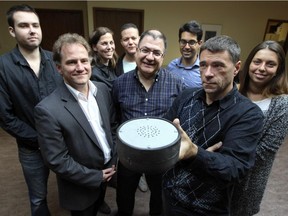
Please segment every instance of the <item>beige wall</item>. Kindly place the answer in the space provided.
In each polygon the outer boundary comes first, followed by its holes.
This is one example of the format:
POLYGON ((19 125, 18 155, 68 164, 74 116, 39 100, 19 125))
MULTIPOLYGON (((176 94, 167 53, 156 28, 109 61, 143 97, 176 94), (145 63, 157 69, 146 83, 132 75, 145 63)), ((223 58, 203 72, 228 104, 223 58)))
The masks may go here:
POLYGON ((15 41, 10 35, 8 32, 8 26, 6 18, 6 13, 9 8, 14 5, 19 4, 24 4, 22 3, 28 4, 33 7, 35 8, 48 9, 68 9, 81 10, 83 11, 84 23, 86 23, 84 26, 84 31, 86 35, 88 35, 87 6, 86 2, 82 1, 75 2, 67 1, 52 1, 48 2, 44 1, 4 1, 0 0, 0 50, 0 54, 4 54, 3 53, 8 51, 15 46, 15 41))
MULTIPOLYGON (((76 2, 72 1, 66 2, 39 2, 28 2, 31 6, 41 8, 74 9, 82 9, 84 12, 84 21, 87 21, 86 37, 93 29, 93 7, 125 8, 130 9, 144 9, 144 29, 156 28, 164 32, 168 40, 168 50, 164 62, 166 64, 173 59, 179 56, 178 43, 178 30, 180 26, 187 21, 194 19, 203 24, 218 24, 222 25, 222 34, 226 34, 237 40, 242 49, 242 60, 244 61, 252 47, 263 40, 264 33, 266 26, 267 19, 280 19, 287 20, 288 1, 256 1, 252 2, 236 1, 182 1, 178 2, 174 1, 98 1, 76 2)), ((0 19, 6 22, 0 22, 0 54, 8 50, 14 46, 14 41, 8 36, 5 13, 10 6, 20 2, 0 2, 0 19)))

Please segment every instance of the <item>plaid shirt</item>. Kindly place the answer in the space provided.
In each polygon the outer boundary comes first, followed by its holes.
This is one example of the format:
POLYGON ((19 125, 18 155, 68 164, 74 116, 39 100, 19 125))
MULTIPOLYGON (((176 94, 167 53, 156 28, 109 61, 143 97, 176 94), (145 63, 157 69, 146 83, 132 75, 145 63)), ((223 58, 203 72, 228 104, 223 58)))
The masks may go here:
POLYGON ((184 84, 181 79, 169 72, 164 69, 160 69, 155 76, 155 80, 151 88, 147 91, 141 83, 137 74, 137 68, 130 72, 124 74, 119 77, 114 81, 112 93, 113 97, 120 121, 122 123, 130 119, 140 117, 148 116, 158 117, 162 117, 171 106, 174 100, 178 95, 184 88, 184 84))

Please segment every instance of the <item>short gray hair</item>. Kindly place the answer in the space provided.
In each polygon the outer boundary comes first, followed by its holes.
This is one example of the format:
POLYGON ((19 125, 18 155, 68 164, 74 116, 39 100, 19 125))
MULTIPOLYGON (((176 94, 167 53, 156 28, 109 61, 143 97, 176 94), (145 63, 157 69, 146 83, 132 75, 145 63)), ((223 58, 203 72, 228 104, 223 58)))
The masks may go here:
POLYGON ((232 61, 235 65, 240 59, 240 55, 241 51, 240 47, 236 41, 230 37, 225 35, 219 35, 221 36, 216 36, 209 39, 201 45, 200 50, 200 55, 202 51, 207 50, 213 53, 217 52, 228 51, 228 52, 230 55, 232 61))

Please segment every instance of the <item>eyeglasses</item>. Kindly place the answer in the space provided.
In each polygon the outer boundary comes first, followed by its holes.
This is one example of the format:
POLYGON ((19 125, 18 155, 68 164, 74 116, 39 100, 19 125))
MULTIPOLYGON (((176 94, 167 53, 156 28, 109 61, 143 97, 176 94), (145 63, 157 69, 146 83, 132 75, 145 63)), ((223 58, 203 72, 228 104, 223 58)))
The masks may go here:
POLYGON ((139 48, 139 51, 143 54, 147 56, 147 54, 148 56, 151 52, 153 56, 155 59, 161 59, 159 58, 163 57, 164 53, 160 52, 162 51, 154 50, 152 51, 146 48, 139 48))
POLYGON ((198 41, 192 40, 187 41, 183 39, 182 38, 179 42, 182 47, 186 46, 187 43, 189 46, 193 46, 198 43, 198 41))

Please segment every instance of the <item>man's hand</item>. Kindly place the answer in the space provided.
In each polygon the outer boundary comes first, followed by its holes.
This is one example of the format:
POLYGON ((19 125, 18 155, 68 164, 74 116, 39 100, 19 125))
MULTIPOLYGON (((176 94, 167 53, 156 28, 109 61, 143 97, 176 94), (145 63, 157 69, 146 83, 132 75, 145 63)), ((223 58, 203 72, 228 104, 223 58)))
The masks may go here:
POLYGON ((217 143, 210 147, 206 149, 206 151, 213 152, 214 152, 219 149, 222 145, 222 142, 221 141, 217 143))
POLYGON ((179 160, 191 158, 195 157, 197 155, 198 149, 197 145, 194 144, 190 139, 186 133, 182 128, 180 125, 180 122, 178 118, 174 119, 173 123, 179 131, 181 138, 181 142, 179 156, 179 160))
POLYGON ((103 182, 107 182, 111 180, 112 176, 115 174, 116 170, 115 164, 114 166, 113 164, 111 168, 109 168, 102 170, 103 174, 103 182))

